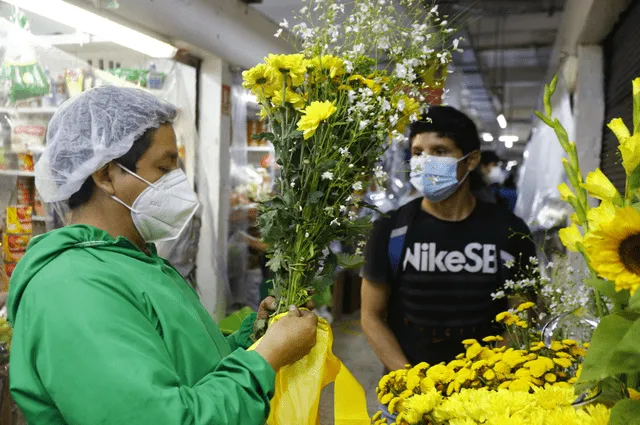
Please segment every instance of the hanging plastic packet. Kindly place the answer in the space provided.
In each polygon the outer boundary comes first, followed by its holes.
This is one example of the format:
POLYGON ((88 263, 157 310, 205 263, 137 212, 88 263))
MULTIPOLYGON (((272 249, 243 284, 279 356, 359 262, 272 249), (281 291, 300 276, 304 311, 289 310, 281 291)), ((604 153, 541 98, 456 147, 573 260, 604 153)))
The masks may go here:
MULTIPOLYGON (((17 32, 11 31, 8 35, 7 48, 2 68, 2 73, 4 84, 9 84, 9 102, 12 104, 21 101, 36 97, 40 97, 49 94, 50 88, 49 82, 46 74, 42 66, 38 63, 34 49, 17 32)), ((29 31, 29 21, 22 11, 15 7, 10 20, 24 30, 29 31)))

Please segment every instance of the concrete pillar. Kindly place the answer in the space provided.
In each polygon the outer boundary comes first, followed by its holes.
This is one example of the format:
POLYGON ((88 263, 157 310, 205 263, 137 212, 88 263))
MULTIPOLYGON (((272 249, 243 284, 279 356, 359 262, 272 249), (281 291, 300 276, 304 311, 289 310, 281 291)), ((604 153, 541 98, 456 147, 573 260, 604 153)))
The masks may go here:
POLYGON ((231 77, 226 63, 219 58, 211 57, 204 60, 201 70, 200 91, 200 140, 198 148, 198 156, 197 186, 202 206, 202 224, 197 262, 197 280, 203 305, 216 320, 223 318, 226 312, 226 303, 229 292, 226 265, 229 200, 229 151, 231 131, 231 116, 223 113, 223 85, 231 86, 231 77))

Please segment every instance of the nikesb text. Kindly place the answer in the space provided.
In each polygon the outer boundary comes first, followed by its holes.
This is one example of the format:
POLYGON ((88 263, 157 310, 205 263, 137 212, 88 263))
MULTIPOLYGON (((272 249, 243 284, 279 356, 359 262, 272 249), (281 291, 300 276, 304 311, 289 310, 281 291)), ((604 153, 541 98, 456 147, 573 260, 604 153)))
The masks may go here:
POLYGON ((412 248, 408 246, 404 259, 403 266, 403 270, 406 271, 408 266, 412 266, 416 271, 427 272, 449 272, 456 273, 464 270, 471 273, 476 273, 481 272, 487 274, 492 274, 496 273, 498 269, 496 245, 492 244, 469 243, 465 248, 464 252, 456 251, 437 251, 436 243, 414 243, 412 248))

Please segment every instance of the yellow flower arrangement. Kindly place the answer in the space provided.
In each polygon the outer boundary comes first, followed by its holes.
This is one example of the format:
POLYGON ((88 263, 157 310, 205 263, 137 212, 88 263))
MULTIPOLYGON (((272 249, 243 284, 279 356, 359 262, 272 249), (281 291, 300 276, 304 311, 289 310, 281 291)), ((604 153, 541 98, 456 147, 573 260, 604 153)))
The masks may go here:
MULTIPOLYGON (((611 424, 620 425, 628 423, 628 418, 640 416, 640 401, 633 398, 640 386, 640 373, 636 365, 640 356, 640 266, 640 78, 633 80, 633 135, 621 119, 614 119, 607 125, 619 140, 619 150, 626 176, 624 193, 620 193, 615 186, 600 169, 589 172, 584 180, 575 143, 570 143, 566 131, 558 119, 553 119, 550 99, 556 89, 557 77, 545 87, 544 112, 536 112, 537 116, 554 130, 563 149, 569 156, 562 160, 570 185, 563 184, 558 187, 560 197, 573 207, 572 224, 559 232, 560 239, 568 250, 581 253, 591 273, 591 277, 583 283, 594 289, 596 306, 600 321, 592 336, 591 349, 585 358, 583 370, 578 370, 581 384, 594 386, 607 385, 621 388, 613 402, 617 402, 611 412, 611 424), (593 208, 589 201, 589 197, 601 200, 600 206, 593 208)), ((559 353, 553 360, 555 366, 563 367, 572 364, 572 360, 559 353)), ((568 354, 581 355, 585 347, 572 346, 568 354)), ((536 374, 542 371, 541 365, 537 365, 536 374)))

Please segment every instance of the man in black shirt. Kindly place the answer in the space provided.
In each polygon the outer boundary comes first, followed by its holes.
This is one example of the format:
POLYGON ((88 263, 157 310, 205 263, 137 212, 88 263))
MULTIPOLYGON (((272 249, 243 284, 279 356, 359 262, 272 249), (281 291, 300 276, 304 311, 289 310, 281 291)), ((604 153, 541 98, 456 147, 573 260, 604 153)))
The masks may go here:
POLYGON ((504 207, 479 201, 471 192, 468 176, 480 163, 480 142, 475 124, 464 114, 451 107, 432 107, 424 120, 412 124, 410 138, 412 153, 412 182, 424 195, 375 222, 372 234, 366 248, 362 293, 362 326, 375 352, 388 370, 395 370, 424 361, 433 364, 450 360, 463 351, 462 339, 479 338, 499 332, 492 324, 495 314, 507 308, 507 300, 492 301, 491 293, 496 292, 506 278, 505 261, 527 260, 536 254, 533 242, 521 236, 529 233, 527 226, 504 207))

